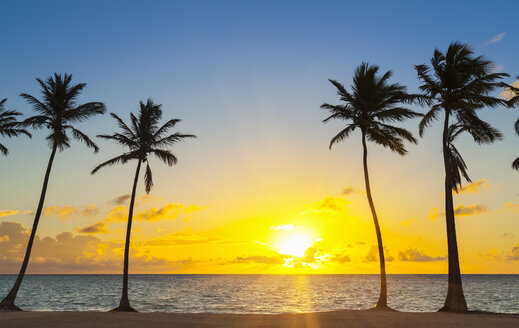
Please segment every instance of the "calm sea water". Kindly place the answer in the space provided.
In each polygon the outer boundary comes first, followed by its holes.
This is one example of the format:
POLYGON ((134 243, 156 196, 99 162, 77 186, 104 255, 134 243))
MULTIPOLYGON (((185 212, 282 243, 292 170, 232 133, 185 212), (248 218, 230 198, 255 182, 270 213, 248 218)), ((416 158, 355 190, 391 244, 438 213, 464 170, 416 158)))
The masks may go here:
MULTIPOLYGON (((130 275, 130 300, 133 306, 142 312, 162 311, 171 312, 271 313, 330 311, 345 309, 364 309, 374 305, 378 297, 379 279, 377 275, 130 275)), ((25 278, 17 298, 17 304, 26 310, 89 311, 105 311, 117 306, 120 298, 121 276, 117 275, 30 275, 25 278)), ((406 311, 435 311, 442 306, 446 292, 447 275, 388 275, 389 305, 397 310, 406 311)), ((466 298, 471 310, 478 310, 509 313, 519 313, 519 275, 463 275, 466 298)), ((14 281, 15 275, 0 275, 0 292, 4 297, 14 281)))

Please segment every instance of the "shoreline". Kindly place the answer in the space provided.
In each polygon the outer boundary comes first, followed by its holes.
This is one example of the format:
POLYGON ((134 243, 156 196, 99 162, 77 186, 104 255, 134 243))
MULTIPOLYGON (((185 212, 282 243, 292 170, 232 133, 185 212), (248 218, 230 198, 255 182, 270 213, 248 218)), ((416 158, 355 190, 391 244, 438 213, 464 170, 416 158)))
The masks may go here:
POLYGON ((519 314, 480 312, 476 311, 467 313, 421 312, 411 312, 360 310, 344 310, 340 311, 303 313, 267 314, 235 314, 213 313, 177 313, 155 312, 133 313, 118 313, 90 311, 86 312, 62 312, 50 311, 34 312, 30 311, 14 312, 0 312, 0 327, 21 328, 37 327, 41 328, 52 327, 88 328, 93 327, 103 328, 124 326, 130 328, 145 327, 162 328, 175 326, 179 328, 202 327, 259 327, 267 328, 296 327, 321 328, 344 327, 359 328, 363 327, 404 328, 410 327, 431 328, 456 327, 484 328, 489 327, 510 328, 519 326, 519 314))

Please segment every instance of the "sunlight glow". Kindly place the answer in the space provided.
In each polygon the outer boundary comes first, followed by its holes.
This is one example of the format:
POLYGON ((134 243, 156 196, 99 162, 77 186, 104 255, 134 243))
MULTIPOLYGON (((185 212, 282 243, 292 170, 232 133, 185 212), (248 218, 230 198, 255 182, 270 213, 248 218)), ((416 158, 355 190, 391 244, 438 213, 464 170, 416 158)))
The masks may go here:
POLYGON ((291 233, 282 240, 279 245, 279 253, 287 255, 295 256, 300 257, 304 256, 306 250, 311 247, 313 243, 311 239, 306 235, 302 233, 291 233))

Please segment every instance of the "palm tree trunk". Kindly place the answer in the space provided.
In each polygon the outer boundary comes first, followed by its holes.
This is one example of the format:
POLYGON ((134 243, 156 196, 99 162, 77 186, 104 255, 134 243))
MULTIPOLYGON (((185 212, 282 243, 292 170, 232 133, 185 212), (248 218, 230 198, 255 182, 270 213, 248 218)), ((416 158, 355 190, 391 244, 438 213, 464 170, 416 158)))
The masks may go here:
POLYGON ((444 305, 439 311, 464 312, 468 310, 462 287, 462 283, 460 269, 455 224, 452 189, 452 182, 450 166, 448 159, 448 144, 447 139, 449 123, 450 110, 446 109, 443 134, 443 152, 445 172, 445 205, 446 221, 448 248, 448 290, 446 299, 444 305))
POLYGON ((362 134, 363 156, 363 162, 365 182, 366 191, 369 204, 374 222, 377 238, 379 254, 380 264, 380 269, 381 283, 380 294, 379 299, 375 307, 377 309, 388 309, 387 302, 387 285, 384 252, 382 238, 379 224, 378 219, 375 208, 372 198, 370 186, 368 169, 367 160, 367 148, 364 131, 362 134))
POLYGON ((130 242, 132 222, 135 199, 136 190, 141 164, 141 160, 139 159, 135 175, 130 204, 126 235, 125 249, 124 258, 123 281, 122 295, 119 306, 111 311, 118 312, 138 312, 130 306, 128 295, 128 279, 129 257, 130 242))
POLYGON ((12 288, 8 294, 0 303, 0 310, 15 311, 20 311, 21 309, 14 304, 17 294, 22 282, 28 265, 33 244, 36 234, 37 228, 42 212, 52 165, 57 150, 57 146, 53 146, 46 171, 43 185, 37 210, 35 216, 30 237, 28 243, 23 262, 17 278, 12 288))

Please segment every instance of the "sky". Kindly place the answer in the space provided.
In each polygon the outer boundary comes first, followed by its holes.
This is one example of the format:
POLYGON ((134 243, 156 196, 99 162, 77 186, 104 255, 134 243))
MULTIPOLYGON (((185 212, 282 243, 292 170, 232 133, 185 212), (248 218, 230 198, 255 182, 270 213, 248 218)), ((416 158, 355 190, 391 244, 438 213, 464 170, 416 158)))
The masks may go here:
MULTIPOLYGON (((438 1, 434 3, 414 1, 294 1, 6 1, 0 2, 0 26, 2 46, 0 53, 0 99, 7 98, 6 107, 32 116, 32 109, 18 94, 41 95, 35 77, 46 78, 55 72, 73 74, 73 81, 88 83, 79 101, 102 101, 110 111, 127 120, 130 112, 137 112, 139 100, 150 98, 163 105, 164 119, 179 118, 178 131, 198 135, 172 148, 180 162, 171 168, 151 159, 155 187, 147 196, 141 179, 138 189, 130 262, 130 273, 227 273, 318 274, 379 273, 375 232, 364 189, 360 138, 357 134, 328 150, 329 141, 345 124, 341 122, 322 123, 327 113, 318 107, 324 102, 338 104, 336 90, 328 81, 331 77, 349 87, 355 69, 363 60, 394 72, 391 81, 407 85, 409 92, 417 92, 419 83, 413 65, 428 63, 436 47, 444 52, 452 41, 470 42, 476 53, 495 61, 495 70, 512 75, 504 81, 512 84, 519 74, 517 14, 518 1, 438 1)), ((77 142, 56 157, 28 273, 121 273, 129 198, 136 162, 104 169, 93 176, 89 173, 96 165, 124 151, 119 146, 97 138, 101 151, 96 154, 77 142)), ((382 228, 388 273, 447 273, 440 122, 435 122, 416 145, 408 145, 409 154, 401 157, 377 145, 368 145, 372 192, 382 228)), ((519 138, 514 134, 513 123, 519 116, 517 109, 482 109, 479 115, 504 133, 504 141, 481 147, 465 136, 456 145, 464 157, 473 181, 454 197, 462 273, 519 273, 519 172, 511 170, 511 163, 519 154, 519 138)), ((9 156, 0 158, 0 273, 17 273, 33 221, 50 150, 45 140, 46 131, 33 131, 33 138, 0 139, 10 150, 9 156)), ((116 132, 115 121, 106 115, 77 126, 90 136, 116 132)), ((401 124, 417 135, 417 119, 401 124)), ((411 106, 416 111, 425 112, 427 108, 411 106)))

